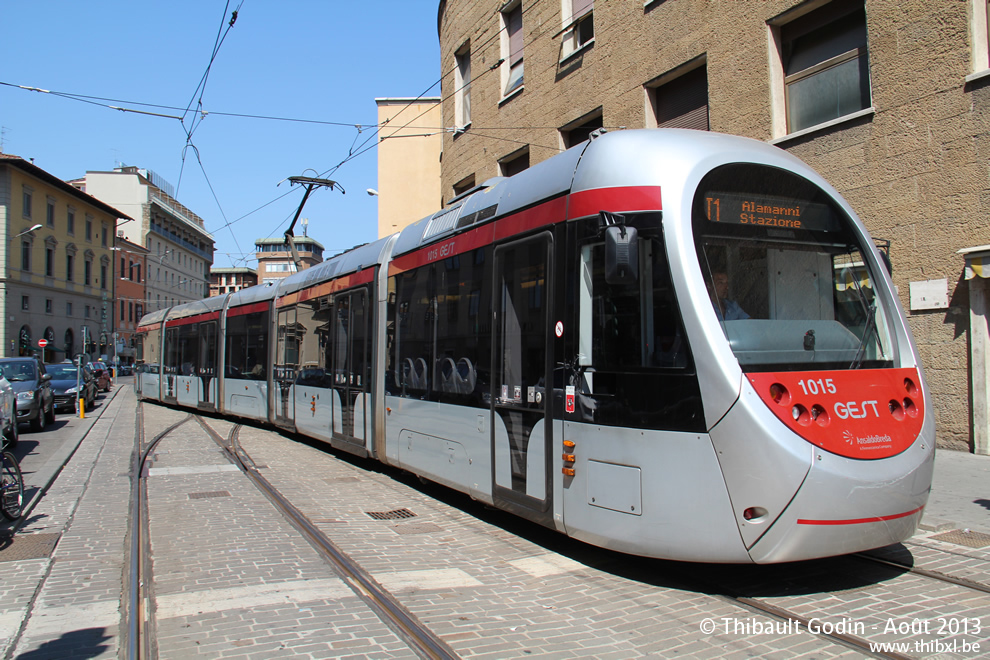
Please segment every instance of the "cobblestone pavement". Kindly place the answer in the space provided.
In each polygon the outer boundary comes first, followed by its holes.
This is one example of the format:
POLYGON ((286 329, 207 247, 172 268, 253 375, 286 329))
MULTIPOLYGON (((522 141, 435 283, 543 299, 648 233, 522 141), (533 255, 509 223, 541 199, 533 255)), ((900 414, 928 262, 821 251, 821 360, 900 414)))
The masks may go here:
MULTIPOLYGON (((865 628, 849 631, 876 641, 914 643, 907 656, 937 658, 981 657, 989 649, 990 603, 987 595, 902 572, 857 565, 846 559, 756 569, 710 568, 640 560, 593 549, 523 522, 521 529, 459 496, 439 496, 397 473, 254 426, 242 426, 238 438, 263 475, 409 611, 464 658, 576 657, 825 658, 864 656, 861 652, 739 605, 713 591, 684 585, 699 576, 734 585, 738 592, 831 624, 845 621, 865 628), (936 621, 940 617, 957 622, 980 621, 981 629, 946 633, 896 628, 907 621, 936 621), (983 645, 980 653, 916 644, 934 641, 983 645)), ((294 529, 227 458, 189 412, 146 403, 142 408, 147 439, 182 421, 157 447, 147 477, 153 571, 151 612, 159 658, 417 657, 294 529)), ((0 588, 0 657, 124 658, 126 621, 121 607, 126 569, 130 468, 135 443, 136 401, 129 388, 119 388, 10 546, 37 542, 39 556, 0 562, 6 574, 0 588)), ((988 549, 941 541, 942 529, 929 530, 880 554, 982 582, 988 581, 988 549)), ((206 423, 225 437, 235 428, 232 421, 210 418, 206 423)))

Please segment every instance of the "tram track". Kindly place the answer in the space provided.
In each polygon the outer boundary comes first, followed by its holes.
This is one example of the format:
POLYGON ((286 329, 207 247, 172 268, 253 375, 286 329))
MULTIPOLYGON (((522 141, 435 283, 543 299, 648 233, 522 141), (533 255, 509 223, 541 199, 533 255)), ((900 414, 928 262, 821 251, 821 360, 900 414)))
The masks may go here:
POLYGON ((238 438, 241 425, 234 425, 226 440, 199 415, 194 418, 211 438, 241 470, 325 560, 332 565, 347 585, 395 632, 416 652, 423 657, 439 660, 452 660, 459 657, 453 650, 404 607, 364 569, 344 552, 264 477, 260 473, 251 458, 239 447, 238 438))
MULTIPOLYGON (((919 657, 879 647, 888 637, 879 632, 862 636, 837 630, 823 631, 820 623, 838 620, 840 616, 834 605, 830 611, 825 603, 834 594, 849 592, 873 593, 873 600, 883 599, 872 587, 883 589, 894 581, 874 577, 876 572, 857 565, 869 563, 885 569, 988 594, 986 585, 897 562, 856 555, 808 564, 811 576, 805 577, 800 571, 756 566, 752 571, 738 570, 725 573, 730 579, 706 579, 712 569, 699 566, 686 576, 681 572, 686 565, 635 559, 631 565, 620 566, 628 557, 618 555, 600 565, 596 561, 584 562, 587 566, 654 585, 703 594, 745 613, 757 615, 764 620, 791 622, 804 634, 815 637, 823 643, 855 651, 869 657, 903 660, 919 657), (827 577, 830 572, 853 574, 837 584, 830 583, 827 577), (655 577, 658 566, 670 575, 659 580, 655 577), (795 594, 804 598, 790 600, 795 594), (646 577, 652 570, 654 577, 646 577)), ((152 453, 154 444, 189 419, 195 419, 204 432, 276 507, 302 536, 333 566, 346 584, 419 656, 433 658, 457 657, 456 653, 412 615, 366 571, 333 542, 295 505, 262 472, 273 456, 264 454, 257 461, 239 444, 243 425, 237 424, 217 430, 209 418, 191 415, 157 435, 143 452, 143 461, 152 453)), ((920 610, 902 616, 930 616, 920 610)), ((739 620, 749 620, 747 615, 739 615, 739 620)), ((146 636, 153 632, 153 620, 146 636)), ((732 638, 731 631, 722 636, 732 638)))
POLYGON ((154 640, 155 634, 152 585, 153 581, 147 500, 147 459, 158 443, 175 430, 194 417, 188 413, 183 419, 169 426, 156 435, 147 444, 144 425, 143 402, 139 401, 137 406, 135 443, 131 471, 131 499, 127 583, 127 658, 134 660, 148 660, 156 657, 154 640))

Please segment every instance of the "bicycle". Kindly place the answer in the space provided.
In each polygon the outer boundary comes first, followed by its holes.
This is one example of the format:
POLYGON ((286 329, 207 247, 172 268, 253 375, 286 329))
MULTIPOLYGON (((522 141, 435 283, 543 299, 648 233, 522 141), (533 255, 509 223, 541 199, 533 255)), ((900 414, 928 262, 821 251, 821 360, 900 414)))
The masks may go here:
POLYGON ((0 513, 6 518, 12 521, 18 519, 23 511, 24 499, 24 487, 22 475, 16 456, 4 446, 0 458, 0 513))

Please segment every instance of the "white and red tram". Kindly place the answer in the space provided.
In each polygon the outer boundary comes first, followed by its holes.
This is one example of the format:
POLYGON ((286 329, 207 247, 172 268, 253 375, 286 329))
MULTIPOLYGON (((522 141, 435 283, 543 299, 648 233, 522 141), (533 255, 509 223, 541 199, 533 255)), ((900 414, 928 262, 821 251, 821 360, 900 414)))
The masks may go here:
POLYGON ((399 233, 350 251, 284 280, 150 314, 141 321, 143 360, 136 383, 140 397, 267 422, 407 470, 592 544, 638 555, 698 561, 770 563, 836 555, 895 543, 912 536, 929 496, 935 445, 934 415, 917 352, 881 254, 849 205, 818 174, 782 150, 753 140, 703 132, 664 129, 606 133, 507 179, 494 179, 399 233))

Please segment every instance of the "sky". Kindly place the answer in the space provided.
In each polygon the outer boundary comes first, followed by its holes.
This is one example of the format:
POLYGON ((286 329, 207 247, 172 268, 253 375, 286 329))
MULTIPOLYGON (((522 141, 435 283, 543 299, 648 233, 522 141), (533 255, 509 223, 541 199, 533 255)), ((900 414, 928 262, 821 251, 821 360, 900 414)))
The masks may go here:
POLYGON ((176 187, 176 199, 200 216, 215 239, 214 267, 255 266, 254 240, 284 234, 303 196, 303 188, 286 180, 290 175, 330 178, 346 191, 318 189, 309 197, 294 233, 302 236, 302 218, 309 218, 308 234, 324 245, 326 257, 377 238, 377 199, 365 191, 377 187, 377 97, 440 96, 440 63, 437 30, 438 0, 375 0, 363 3, 334 0, 177 0, 154 2, 112 1, 0 0, 0 146, 4 153, 20 156, 65 181, 125 164, 152 170, 176 187), (228 24, 235 8, 238 14, 232 28, 228 24), (52 93, 22 90, 36 87, 52 93))

